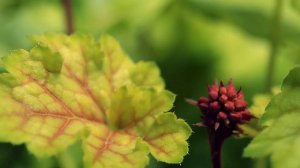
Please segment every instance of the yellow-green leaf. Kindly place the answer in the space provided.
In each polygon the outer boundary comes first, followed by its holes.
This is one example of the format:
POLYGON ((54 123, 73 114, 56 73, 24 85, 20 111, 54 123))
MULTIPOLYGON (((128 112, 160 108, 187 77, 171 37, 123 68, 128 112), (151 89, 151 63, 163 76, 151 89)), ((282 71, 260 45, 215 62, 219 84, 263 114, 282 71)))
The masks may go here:
POLYGON ((280 87, 273 87, 272 90, 272 95, 270 94, 260 94, 254 95, 253 99, 253 103, 251 107, 250 108, 251 113, 256 117, 259 118, 264 114, 265 110, 265 109, 270 101, 272 97, 273 96, 279 93, 280 93, 280 87))
MULTIPOLYGON (((173 105, 175 99, 175 95, 168 91, 157 91, 153 88, 127 87, 122 87, 117 91, 112 98, 111 108, 108 114, 108 119, 110 124, 115 128, 125 128, 135 126, 139 126, 141 122, 144 122, 147 118, 151 118, 156 116, 161 113, 165 112, 171 109, 173 105)), ((143 127, 146 124, 142 123, 143 127)))
POLYGON ((148 86, 153 87, 160 90, 164 89, 164 83, 160 76, 160 72, 155 63, 151 62, 138 62, 134 68, 131 73, 131 78, 134 83, 138 86, 143 86, 147 87, 148 86))
POLYGON ((150 151, 156 159, 169 163, 180 163, 188 150, 188 145, 186 141, 191 132, 189 126, 182 120, 176 118, 174 114, 168 111, 172 108, 175 97, 172 93, 164 89, 164 83, 155 64, 144 62, 134 63, 123 51, 116 40, 109 36, 103 36, 99 41, 89 36, 81 35, 64 36, 64 35, 50 34, 32 37, 37 45, 30 51, 18 50, 3 58, 1 63, 7 72, 0 74, 0 141, 26 145, 30 152, 37 156, 51 156, 59 153, 77 141, 81 141, 84 154, 84 163, 86 168, 141 168, 146 166, 148 162, 148 155, 150 151))
POLYGON ((300 166, 299 158, 300 154, 299 150, 300 144, 300 86, 300 68, 298 67, 291 71, 285 79, 282 85, 281 92, 272 98, 266 109, 266 111, 263 115, 260 121, 266 128, 257 136, 254 139, 245 150, 245 156, 252 157, 261 157, 270 156, 273 168, 299 168, 300 166))
POLYGON ((145 134, 145 140, 150 146, 151 153, 159 160, 164 161, 168 163, 178 163, 182 162, 183 158, 182 153, 187 154, 188 152, 188 145, 186 141, 190 135, 191 131, 190 127, 181 119, 177 119, 173 113, 164 113, 159 116, 155 121, 153 125, 145 134))

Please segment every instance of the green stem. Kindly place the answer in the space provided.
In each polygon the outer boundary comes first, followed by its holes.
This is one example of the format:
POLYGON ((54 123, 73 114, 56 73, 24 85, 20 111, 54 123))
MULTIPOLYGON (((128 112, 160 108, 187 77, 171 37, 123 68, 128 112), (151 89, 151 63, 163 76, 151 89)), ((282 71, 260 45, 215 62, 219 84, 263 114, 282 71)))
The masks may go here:
POLYGON ((254 168, 267 168, 268 166, 266 158, 262 158, 257 160, 256 161, 254 165, 254 168))
POLYGON ((72 0, 62 0, 62 2, 64 9, 65 14, 66 26, 66 33, 69 35, 73 33, 74 31, 73 19, 72 6, 72 0))
POLYGON ((270 92, 273 85, 274 76, 275 64, 276 57, 278 53, 278 48, 280 41, 281 22, 282 16, 283 0, 275 0, 275 7, 272 20, 271 26, 271 30, 270 42, 271 46, 270 51, 269 60, 267 72, 266 81, 266 86, 265 90, 268 92, 270 92))

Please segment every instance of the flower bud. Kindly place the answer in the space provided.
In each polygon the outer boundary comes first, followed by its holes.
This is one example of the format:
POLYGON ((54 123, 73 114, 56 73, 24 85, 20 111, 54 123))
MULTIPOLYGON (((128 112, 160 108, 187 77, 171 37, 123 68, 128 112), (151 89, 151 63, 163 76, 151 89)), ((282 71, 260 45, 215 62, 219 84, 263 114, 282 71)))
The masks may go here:
POLYGON ((230 79, 226 87, 221 81, 218 85, 216 82, 208 87, 208 97, 200 97, 198 101, 198 107, 201 108, 203 121, 201 125, 205 125, 209 129, 217 133, 223 134, 227 136, 234 134, 241 134, 242 130, 240 129, 240 125, 247 123, 254 117, 247 108, 247 104, 244 98, 243 93, 240 88, 238 92, 230 79))

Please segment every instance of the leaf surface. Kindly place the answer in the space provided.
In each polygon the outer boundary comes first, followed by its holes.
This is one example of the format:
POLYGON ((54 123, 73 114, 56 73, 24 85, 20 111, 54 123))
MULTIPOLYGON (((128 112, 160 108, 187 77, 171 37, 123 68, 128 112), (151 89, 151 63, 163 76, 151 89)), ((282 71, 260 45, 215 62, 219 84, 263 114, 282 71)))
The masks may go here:
POLYGON ((82 141, 85 167, 98 168, 141 168, 147 166, 150 151, 157 159, 169 163, 180 163, 188 150, 187 139, 190 135, 191 129, 183 120, 175 118, 175 114, 168 112, 172 107, 175 99, 174 94, 164 89, 164 83, 160 76, 160 72, 154 63, 140 62, 135 64, 122 50, 117 42, 111 36, 104 36, 98 41, 91 37, 82 35, 74 35, 70 36, 52 34, 32 37, 37 45, 29 51, 17 50, 2 59, 1 63, 7 72, 0 74, 0 132, 0 141, 16 144, 25 143, 30 152, 38 156, 45 157, 58 154, 77 141, 82 141), (165 150, 165 154, 160 153, 165 150))
POLYGON ((299 146, 300 148, 300 66, 291 71, 285 79, 282 85, 281 92, 272 98, 271 101, 267 107, 265 112, 261 119, 261 123, 266 127, 250 144, 245 150, 245 156, 252 157, 262 157, 270 155, 272 162, 272 166, 275 168, 296 168, 300 167, 299 156, 300 158, 299 146))

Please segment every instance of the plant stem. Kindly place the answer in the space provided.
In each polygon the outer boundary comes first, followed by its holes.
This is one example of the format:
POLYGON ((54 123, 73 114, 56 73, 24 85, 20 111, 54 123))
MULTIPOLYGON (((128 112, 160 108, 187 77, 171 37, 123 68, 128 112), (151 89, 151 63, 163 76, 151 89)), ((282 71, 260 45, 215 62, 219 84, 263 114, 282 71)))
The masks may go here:
POLYGON ((211 153, 211 160, 213 167, 214 168, 221 168, 221 158, 222 146, 225 139, 224 137, 218 136, 219 135, 215 133, 214 130, 210 130, 209 128, 208 132, 209 136, 209 141, 211 153))
POLYGON ((72 7, 72 3, 71 1, 73 0, 62 0, 62 2, 64 9, 65 14, 66 28, 66 32, 68 35, 72 34, 74 30, 73 19, 72 7))
POLYGON ((268 167, 267 164, 266 158, 261 158, 263 159, 259 159, 255 161, 254 168, 264 168, 268 167))
POLYGON ((278 53, 278 47, 280 42, 281 20, 282 16, 283 0, 275 0, 275 7, 273 15, 271 24, 270 37, 270 42, 271 46, 270 51, 268 66, 266 80, 266 86, 265 90, 268 92, 270 92, 273 84, 274 77, 275 63, 276 57, 278 53))

